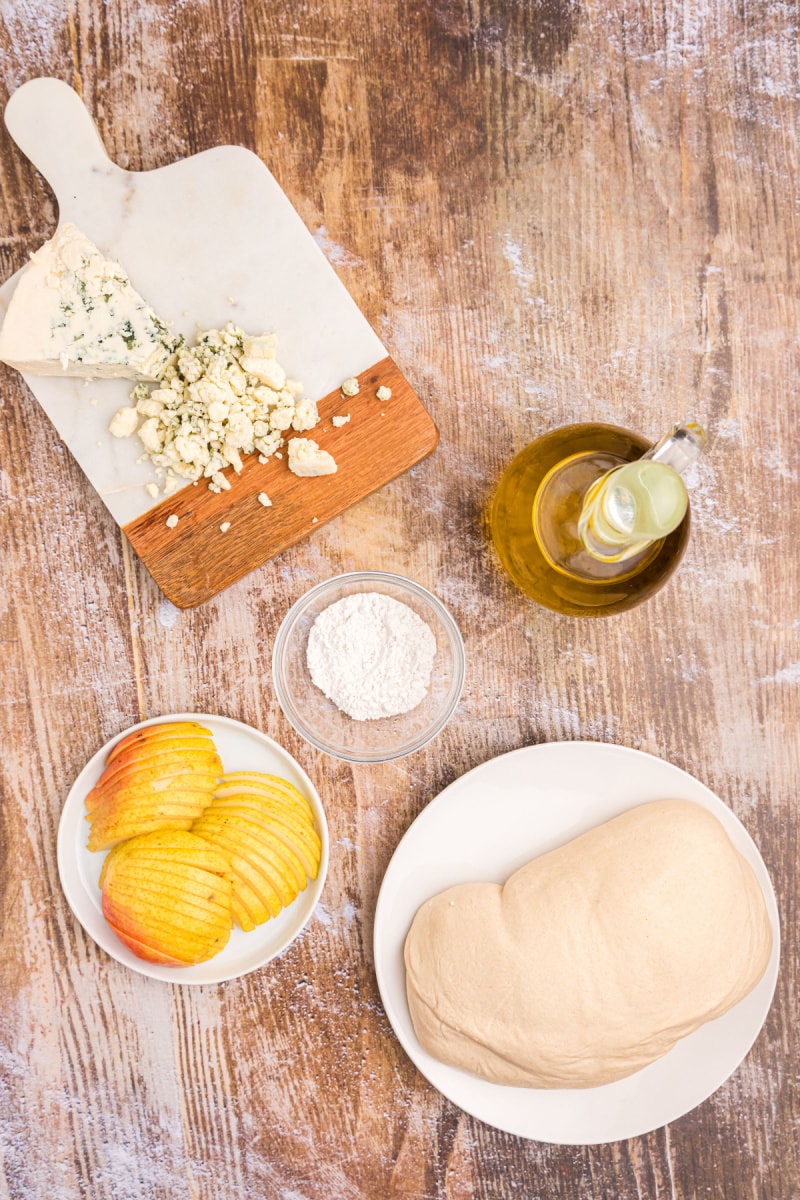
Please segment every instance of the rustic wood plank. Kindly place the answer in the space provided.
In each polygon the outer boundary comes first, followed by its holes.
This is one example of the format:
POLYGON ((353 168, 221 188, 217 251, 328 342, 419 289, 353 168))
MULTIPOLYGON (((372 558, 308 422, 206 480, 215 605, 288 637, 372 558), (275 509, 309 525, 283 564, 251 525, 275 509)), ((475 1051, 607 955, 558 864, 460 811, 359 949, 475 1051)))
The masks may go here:
MULTIPOLYGON (((261 1197, 563 1198, 787 1200, 800 1196, 797 901, 798 685, 798 446, 792 397, 798 375, 798 93, 795 9, 784 4, 713 5, 703 0, 611 0, 605 5, 556 0, 350 5, 331 0, 309 7, 236 0, 167 5, 154 0, 8 0, 0 14, 0 100, 30 76, 53 73, 80 89, 116 162, 141 170, 232 140, 255 148, 276 176, 442 432, 438 453, 199 608, 181 612, 163 598, 14 374, 3 370, 0 470, 5 577, 0 616, 3 649, 0 1000, 0 1197, 215 1200, 221 1190, 261 1197), (663 1131, 608 1147, 549 1147, 509 1137, 466 1117, 426 1085, 397 1044, 379 1002, 371 961, 372 916, 382 874, 403 831, 443 785, 489 756, 532 741, 589 737, 644 748, 689 769, 727 801, 755 836, 775 882, 786 940, 778 993, 764 1031, 742 1067, 710 1100, 663 1131), (83 763, 107 737, 144 716, 187 710, 219 712, 259 725, 297 755, 324 795, 332 832, 332 865, 321 909, 303 937, 269 969, 225 986, 188 991, 144 980, 105 958, 73 921, 58 886, 54 837, 63 796, 83 763), (608 420, 653 437, 683 414, 707 423, 715 441, 693 480, 693 537, 678 574, 648 605, 608 621, 580 622, 537 610, 504 579, 487 540, 487 509, 501 469, 536 433, 573 420, 608 420), (283 721, 269 683, 269 650, 285 610, 310 584, 344 569, 393 568, 432 588, 450 606, 466 637, 469 668, 464 700, 447 731, 410 760, 355 769, 313 753, 283 721)), ((0 269, 6 278, 52 230, 57 216, 45 184, 0 133, 0 269)))

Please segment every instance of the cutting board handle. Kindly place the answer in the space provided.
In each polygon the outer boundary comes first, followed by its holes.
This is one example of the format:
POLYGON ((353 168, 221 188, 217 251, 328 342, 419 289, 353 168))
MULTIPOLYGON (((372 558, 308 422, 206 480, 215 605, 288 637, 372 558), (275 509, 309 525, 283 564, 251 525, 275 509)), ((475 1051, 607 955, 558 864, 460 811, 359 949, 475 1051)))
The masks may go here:
POLYGON ((94 123, 80 97, 69 85, 55 78, 41 77, 27 82, 14 92, 6 105, 5 122, 11 137, 49 183, 55 192, 63 215, 63 204, 75 191, 77 179, 98 170, 124 173, 109 159, 94 123))

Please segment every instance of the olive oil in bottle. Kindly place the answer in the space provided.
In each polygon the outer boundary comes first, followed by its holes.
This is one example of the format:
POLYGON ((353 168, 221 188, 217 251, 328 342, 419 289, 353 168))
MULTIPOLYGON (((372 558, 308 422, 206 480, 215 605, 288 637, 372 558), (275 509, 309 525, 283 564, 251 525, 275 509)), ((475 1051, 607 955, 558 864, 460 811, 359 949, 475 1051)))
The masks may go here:
POLYGON ((697 458, 707 438, 695 423, 677 426, 654 446, 630 431, 614 426, 592 423, 564 427, 543 435, 518 454, 500 480, 491 512, 491 536, 505 570, 521 590, 545 607, 567 615, 606 615, 633 607, 658 590, 677 566, 689 538, 688 496, 680 473, 697 458))

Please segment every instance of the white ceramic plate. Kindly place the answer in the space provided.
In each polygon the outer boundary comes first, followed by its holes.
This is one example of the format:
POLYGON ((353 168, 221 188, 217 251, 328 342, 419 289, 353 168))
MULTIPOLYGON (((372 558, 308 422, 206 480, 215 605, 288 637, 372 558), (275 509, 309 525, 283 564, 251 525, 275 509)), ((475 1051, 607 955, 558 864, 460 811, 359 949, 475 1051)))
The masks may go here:
POLYGON ((779 918, 770 879, 754 842, 730 809, 705 786, 679 768, 647 754, 608 744, 570 742, 536 745, 505 754, 474 769, 451 784, 416 819, 397 848, 382 883, 375 918, 374 943, 377 980, 388 1018, 408 1055, 433 1086, 468 1113, 501 1130, 528 1138, 560 1144, 596 1144, 639 1136, 679 1118, 711 1095, 741 1063, 762 1028, 773 996, 779 965, 779 918), (769 967, 756 988, 728 1013, 680 1041, 666 1056, 626 1079, 605 1086, 583 1090, 537 1090, 492 1084, 428 1056, 415 1037, 406 999, 403 945, 416 909, 431 896, 455 884, 478 880, 503 882, 527 861, 636 805, 658 799, 685 799, 703 805, 720 819, 732 841, 754 869, 764 894, 775 938, 769 967))
POLYGON ((143 722, 109 740, 86 764, 70 790, 63 809, 58 832, 58 867, 63 889, 72 910, 88 934, 113 958, 141 974, 173 983, 188 984, 218 983, 249 973, 276 957, 298 934, 309 919, 323 889, 327 869, 329 847, 326 817, 317 791, 295 759, 268 736, 244 724, 228 718, 203 714, 176 714, 143 722), (177 968, 149 963, 135 956, 114 934, 102 915, 98 877, 107 852, 89 852, 86 847, 89 829, 84 813, 84 799, 101 774, 109 749, 134 729, 179 720, 195 720, 207 727, 212 733, 226 771, 256 771, 280 775, 302 791, 311 804, 322 843, 322 854, 318 877, 279 915, 246 934, 236 926, 225 949, 208 961, 191 967, 177 968))

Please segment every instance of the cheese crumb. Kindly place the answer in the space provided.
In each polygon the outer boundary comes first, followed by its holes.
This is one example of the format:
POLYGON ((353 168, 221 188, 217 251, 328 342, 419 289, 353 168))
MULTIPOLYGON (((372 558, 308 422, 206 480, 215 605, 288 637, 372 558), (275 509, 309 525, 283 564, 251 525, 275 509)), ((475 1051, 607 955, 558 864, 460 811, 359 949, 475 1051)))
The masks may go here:
POLYGON ((221 532, 225 533, 229 530, 231 526, 231 522, 227 521, 221 524, 219 528, 221 532))
POLYGON ((376 390, 376 397, 380 402, 388 401, 392 395, 391 389, 382 385, 376 390))
POLYGON ((345 415, 338 415, 331 418, 333 425, 338 428, 343 427, 351 418, 351 414, 345 415))
POLYGON ((272 502, 268 495, 264 492, 260 492, 257 498, 258 502, 265 507, 272 507, 272 502))
POLYGON ((352 397, 358 394, 360 389, 358 380, 354 377, 349 377, 341 384, 341 390, 345 396, 352 397))
POLYGON ((139 423, 139 415, 136 408, 131 406, 127 406, 122 408, 113 416, 109 425, 109 432, 115 437, 120 439, 129 437, 135 432, 139 423))
POLYGON ((165 524, 168 528, 173 529, 177 526, 179 519, 176 514, 171 514, 166 520, 165 524))
POLYGON ((232 486, 230 482, 222 472, 215 472, 212 476, 209 485, 209 489, 218 493, 225 490, 231 490, 232 486))
POLYGON ((326 451, 322 450, 316 442, 310 439, 296 437, 288 443, 288 467, 296 475, 302 477, 312 477, 335 473, 337 469, 337 465, 333 457, 326 451))
POLYGON ((148 495, 152 498, 156 498, 159 494, 159 489, 156 483, 151 482, 145 485, 145 490, 148 495))

